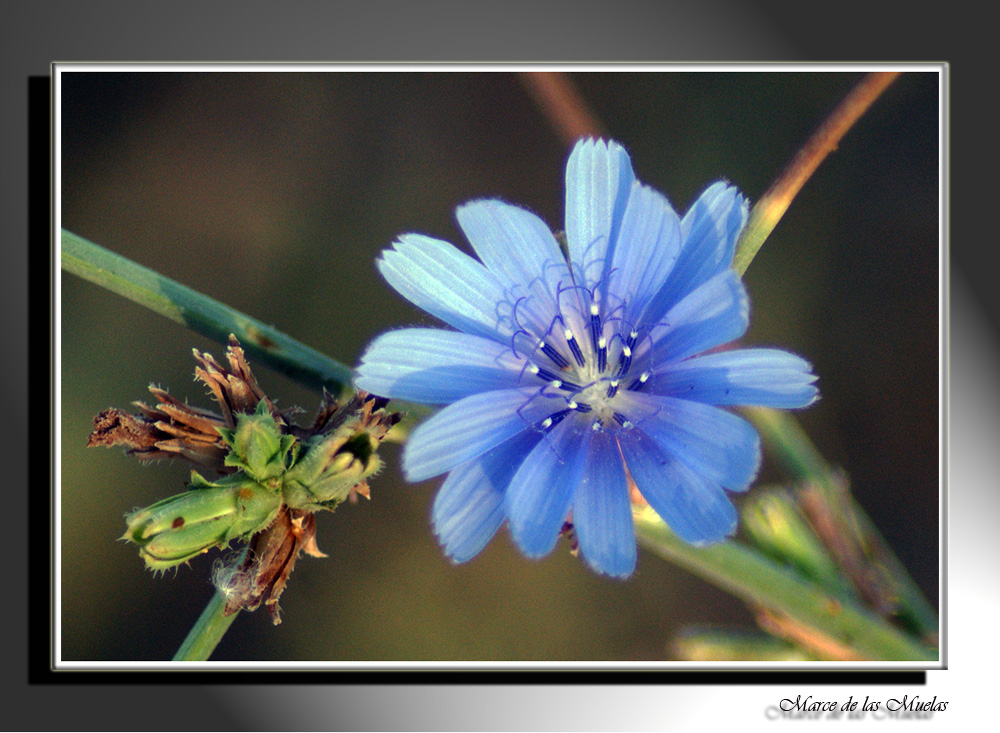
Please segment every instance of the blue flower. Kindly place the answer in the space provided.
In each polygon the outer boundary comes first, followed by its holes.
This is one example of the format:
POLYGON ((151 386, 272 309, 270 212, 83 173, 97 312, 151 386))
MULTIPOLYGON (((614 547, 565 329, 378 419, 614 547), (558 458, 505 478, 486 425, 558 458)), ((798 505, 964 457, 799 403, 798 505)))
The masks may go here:
POLYGON ((593 569, 614 576, 629 576, 637 560, 628 475, 645 499, 681 539, 697 545, 719 541, 736 531, 737 513, 725 491, 746 491, 760 466, 760 440, 749 422, 717 406, 754 405, 788 408, 808 406, 818 396, 810 365, 795 355, 770 348, 706 352, 742 336, 748 327, 748 302, 741 280, 731 268, 736 240, 747 219, 747 201, 724 181, 711 185, 681 219, 663 195, 635 180, 628 154, 618 143, 589 140, 576 144, 566 168, 565 254, 547 224, 530 212, 497 200, 477 200, 458 208, 457 218, 479 261, 441 240, 407 233, 377 262, 382 275, 401 295, 455 329, 413 328, 384 333, 370 345, 359 368, 357 387, 385 397, 446 406, 416 428, 404 447, 403 469, 410 482, 448 474, 433 505, 433 525, 448 555, 458 563, 476 556, 506 519, 516 545, 531 558, 551 552, 566 520, 573 522, 582 556, 593 569))

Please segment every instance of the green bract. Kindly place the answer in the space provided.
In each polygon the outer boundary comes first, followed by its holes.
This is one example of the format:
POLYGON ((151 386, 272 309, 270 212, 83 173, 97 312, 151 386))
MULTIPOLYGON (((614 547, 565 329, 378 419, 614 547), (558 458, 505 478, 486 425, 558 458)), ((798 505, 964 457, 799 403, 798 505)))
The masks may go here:
POLYGON ((294 436, 281 433, 279 426, 262 400, 253 414, 237 415, 237 425, 235 430, 223 428, 217 429, 231 451, 225 458, 225 465, 240 469, 256 481, 280 489, 280 479, 287 468, 295 459, 296 440, 294 436))
POLYGON ((363 427, 352 422, 338 428, 330 434, 316 437, 303 456, 285 476, 284 485, 285 502, 291 507, 311 511, 334 507, 347 498, 352 488, 379 471, 382 464, 376 453, 379 440, 363 427))
POLYGON ((123 538, 140 546, 140 554, 151 569, 161 570, 177 565, 216 546, 226 546, 231 540, 244 537, 271 523, 282 505, 280 493, 266 488, 239 473, 225 477, 214 483, 207 481, 197 473, 192 473, 191 489, 186 493, 173 496, 126 516, 127 530, 123 538))

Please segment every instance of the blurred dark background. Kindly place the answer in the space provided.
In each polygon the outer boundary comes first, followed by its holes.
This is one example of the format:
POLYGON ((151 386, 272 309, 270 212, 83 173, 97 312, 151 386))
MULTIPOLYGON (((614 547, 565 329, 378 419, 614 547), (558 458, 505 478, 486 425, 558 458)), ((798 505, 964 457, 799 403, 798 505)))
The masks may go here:
MULTIPOLYGON (((512 73, 64 73, 62 74, 62 226, 275 326, 345 363, 355 364, 368 341, 386 328, 431 321, 380 281, 373 260, 400 232, 417 231, 464 245, 453 218, 456 204, 493 195, 531 209, 561 229, 566 148, 512 73)), ((823 399, 799 416, 824 455, 849 473, 855 494, 935 606, 938 593, 939 410, 938 75, 914 72, 902 76, 861 120, 806 186, 746 274, 753 312, 747 344, 784 347, 813 361, 823 399)), ((438 481, 408 486, 397 471, 398 446, 382 450, 389 468, 372 483, 372 500, 318 517, 318 543, 329 559, 302 558, 282 599, 284 623, 274 629, 264 611, 240 616, 212 658, 222 660, 653 660, 670 658, 669 641, 687 623, 753 624, 741 602, 653 556, 641 552, 636 575, 626 583, 595 576, 561 546, 540 563, 521 558, 502 531, 480 556, 464 566, 452 567, 438 547, 427 518, 438 481)), ((210 403, 193 376, 192 346, 222 356, 224 348, 71 275, 64 275, 62 294, 62 658, 68 660, 161 660, 170 658, 209 598, 210 555, 159 578, 145 570, 134 548, 119 542, 125 512, 182 490, 189 470, 177 464, 142 465, 119 452, 84 448, 94 414, 146 397, 150 381, 206 407, 210 403)), ((607 130, 629 150, 638 178, 664 192, 682 212, 708 183, 725 176, 755 201, 861 73, 577 73, 571 77, 607 130)), ((257 379, 282 404, 314 410, 319 396, 260 366, 257 379)), ((781 477, 767 464, 761 482, 781 477)))

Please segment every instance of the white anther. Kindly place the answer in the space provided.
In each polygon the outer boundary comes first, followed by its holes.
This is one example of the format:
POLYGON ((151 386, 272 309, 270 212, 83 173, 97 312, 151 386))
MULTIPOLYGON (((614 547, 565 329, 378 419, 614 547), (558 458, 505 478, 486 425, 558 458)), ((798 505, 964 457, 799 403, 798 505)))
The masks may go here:
POLYGON ((645 371, 640 375, 639 379, 640 383, 645 383, 651 375, 650 371, 645 371))
POLYGON ((572 400, 566 405, 569 409, 573 410, 577 409, 578 405, 578 403, 572 400))
POLYGON ((605 349, 607 345, 607 339, 602 336, 598 341, 598 347, 601 349, 605 349))
POLYGON ((592 425, 592 431, 596 432, 600 430, 601 428, 601 424, 599 421, 595 421, 592 425))
POLYGON ((638 332, 634 330, 632 330, 629 335, 630 339, 635 340, 638 336, 638 332))
POLYGON ((540 371, 539 367, 533 364, 532 364, 528 366, 528 371, 532 374, 538 375, 539 371, 540 371))
POLYGON ((599 313, 599 306, 597 302, 592 302, 590 306, 590 314, 593 316, 597 316, 599 313))
POLYGON ((627 358, 631 357, 632 353, 630 348, 626 345, 623 349, 623 356, 627 358))
POLYGON ((553 380, 550 382, 550 386, 557 389, 562 386, 563 382, 560 380, 553 380))
POLYGON ((571 330, 567 328, 564 332, 564 336, 566 341, 569 341, 574 340, 574 336, 572 331, 571 330))
POLYGON ((552 418, 550 417, 542 421, 541 426, 544 430, 545 429, 549 428, 552 424, 552 418))

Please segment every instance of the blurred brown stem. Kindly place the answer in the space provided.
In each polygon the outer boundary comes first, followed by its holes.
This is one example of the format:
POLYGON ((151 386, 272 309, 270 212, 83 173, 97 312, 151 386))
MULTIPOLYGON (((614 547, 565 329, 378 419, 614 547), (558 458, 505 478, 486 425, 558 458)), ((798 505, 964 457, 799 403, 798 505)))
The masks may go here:
POLYGON ((899 76, 899 72, 876 72, 867 74, 848 94, 806 142, 780 176, 753 208, 747 225, 738 243, 733 267, 740 275, 744 274, 750 263, 802 187, 829 153, 836 149, 840 140, 861 116, 892 82, 899 76))
POLYGON ((520 79, 528 92, 566 145, 571 146, 580 138, 605 136, 604 129, 597 117, 588 107, 582 96, 567 75, 561 72, 524 72, 519 74, 520 79))

